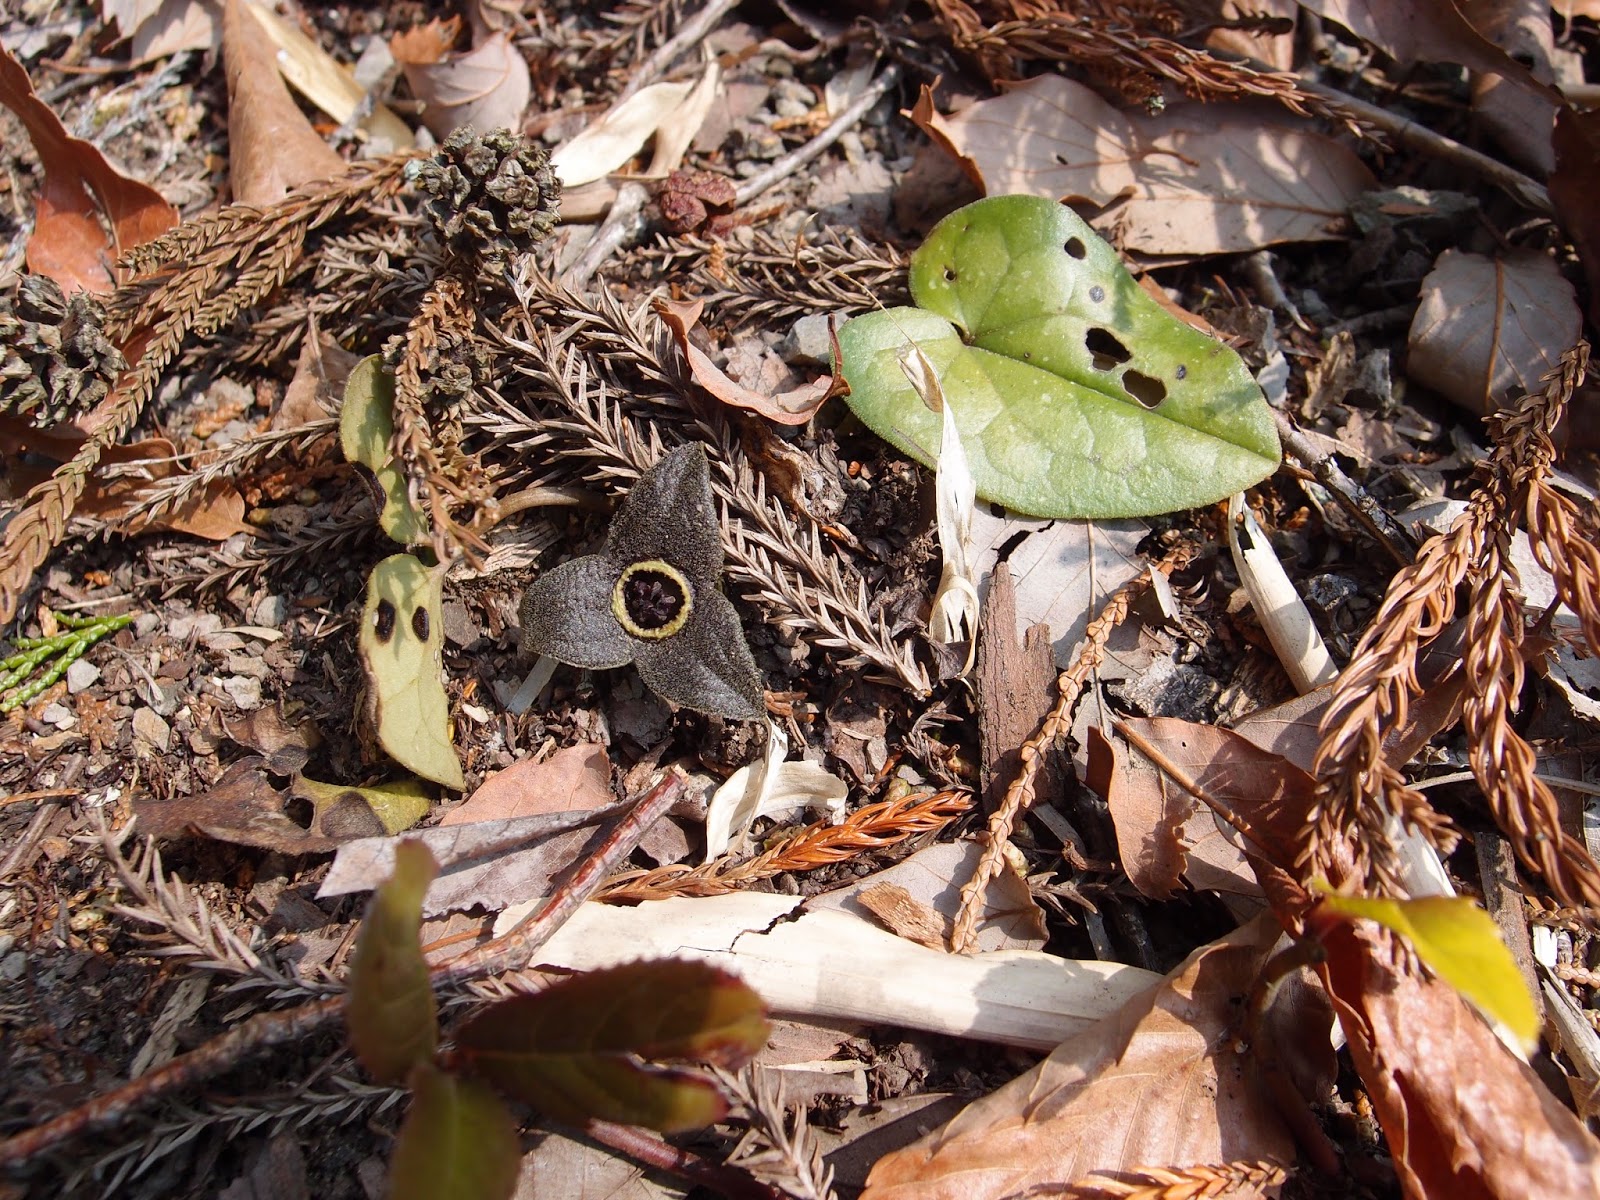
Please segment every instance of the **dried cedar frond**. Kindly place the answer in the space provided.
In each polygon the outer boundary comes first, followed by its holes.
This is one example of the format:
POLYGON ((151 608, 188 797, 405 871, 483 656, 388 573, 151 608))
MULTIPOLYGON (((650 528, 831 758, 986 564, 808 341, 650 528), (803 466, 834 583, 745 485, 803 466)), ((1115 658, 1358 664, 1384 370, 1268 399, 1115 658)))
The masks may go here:
POLYGON ((1559 900, 1572 905, 1600 904, 1600 871, 1583 846, 1560 828, 1553 795, 1534 773, 1535 752, 1508 723, 1523 677, 1521 604, 1507 548, 1519 514, 1528 513, 1539 552, 1556 574, 1558 591, 1580 614, 1594 611, 1596 565, 1592 549, 1569 544, 1573 526, 1547 502, 1547 480, 1554 457, 1552 432, 1587 370, 1589 347, 1580 341, 1545 378, 1546 387, 1488 422, 1496 446, 1485 468, 1485 480, 1449 530, 1426 543, 1415 562, 1392 579, 1384 600, 1336 686, 1321 727, 1323 738, 1317 757, 1318 807, 1306 869, 1336 879, 1336 863, 1348 847, 1370 890, 1403 894, 1389 829, 1396 816, 1445 850, 1452 842, 1448 825, 1384 758, 1384 739, 1390 730, 1403 724, 1418 689, 1416 663, 1421 648, 1455 619, 1457 588, 1471 582, 1466 659, 1469 692, 1463 704, 1471 767, 1492 811, 1526 865, 1545 874, 1559 900))

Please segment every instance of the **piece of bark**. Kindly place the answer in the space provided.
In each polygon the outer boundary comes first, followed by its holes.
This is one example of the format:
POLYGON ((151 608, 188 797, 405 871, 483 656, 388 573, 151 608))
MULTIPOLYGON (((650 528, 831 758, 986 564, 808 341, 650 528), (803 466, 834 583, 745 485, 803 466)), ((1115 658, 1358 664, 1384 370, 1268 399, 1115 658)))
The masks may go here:
MULTIPOLYGON (((981 611, 976 678, 981 752, 980 776, 986 813, 994 811, 1020 770, 1020 747, 1037 733, 1053 701, 1056 673, 1048 625, 1036 624, 1029 628, 1020 644, 1016 637, 1016 590, 1009 568, 1004 562, 996 564, 981 611)), ((1050 747, 1043 752, 1034 792, 1041 799, 1060 795, 1069 770, 1058 748, 1050 747)))
POLYGON ((1482 881, 1485 907, 1494 919, 1536 1002, 1543 999, 1532 950, 1522 889, 1517 876, 1515 855, 1509 842, 1495 830, 1480 830, 1475 835, 1475 848, 1482 881))

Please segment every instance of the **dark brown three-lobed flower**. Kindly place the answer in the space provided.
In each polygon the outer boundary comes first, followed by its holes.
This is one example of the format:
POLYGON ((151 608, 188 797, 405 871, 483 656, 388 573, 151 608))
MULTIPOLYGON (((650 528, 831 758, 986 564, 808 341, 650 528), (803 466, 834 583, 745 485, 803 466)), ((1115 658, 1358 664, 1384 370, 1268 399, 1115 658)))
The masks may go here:
POLYGON ((521 605, 523 648, 584 669, 611 668, 635 662, 645 683, 662 698, 695 710, 749 721, 765 716, 760 677, 733 606, 718 589, 723 557, 704 448, 694 443, 672 451, 640 478, 612 523, 601 552, 575 559, 544 572, 526 592, 521 605))

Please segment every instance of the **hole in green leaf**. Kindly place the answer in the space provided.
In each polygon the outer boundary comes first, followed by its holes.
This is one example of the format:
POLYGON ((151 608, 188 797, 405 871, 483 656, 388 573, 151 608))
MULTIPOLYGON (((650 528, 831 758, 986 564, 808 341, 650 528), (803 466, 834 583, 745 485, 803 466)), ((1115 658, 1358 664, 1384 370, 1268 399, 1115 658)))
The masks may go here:
POLYGON ((424 643, 428 641, 430 627, 429 622, 429 615, 427 609, 419 606, 413 611, 411 623, 413 632, 419 642, 424 643))
POLYGON ((374 626, 376 637, 379 643, 386 643, 393 637, 397 615, 396 610, 392 602, 383 600, 378 603, 374 619, 374 626))
POLYGON ((1165 400, 1167 392, 1165 386, 1160 380, 1130 369, 1123 374, 1122 381, 1125 389, 1146 408, 1156 408, 1165 400))
POLYGON ((1085 244, 1081 239, 1074 237, 1067 240, 1064 246, 1065 252, 1071 257, 1078 260, 1083 260, 1086 256, 1087 252, 1085 244))
POLYGON ((946 281, 953 282, 957 280, 957 274, 952 268, 946 267, 943 273, 946 281))
POLYGON ((1093 368, 1102 371, 1109 371, 1130 361, 1133 355, 1122 342, 1108 330, 1098 327, 1090 327, 1085 336, 1085 347, 1093 354, 1093 368))

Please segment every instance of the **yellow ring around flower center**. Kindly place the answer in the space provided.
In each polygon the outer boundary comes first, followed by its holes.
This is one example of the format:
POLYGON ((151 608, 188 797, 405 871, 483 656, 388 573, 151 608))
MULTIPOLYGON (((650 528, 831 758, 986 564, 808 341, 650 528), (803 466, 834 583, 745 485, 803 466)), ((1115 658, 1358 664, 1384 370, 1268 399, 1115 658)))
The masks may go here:
POLYGON ((693 608, 693 590, 685 576, 675 567, 663 560, 643 560, 630 564, 622 573, 613 589, 611 606, 614 615, 625 631, 635 637, 655 640, 667 638, 681 631, 687 622, 693 608), (645 582, 636 578, 642 574, 662 576, 666 582, 680 590, 681 600, 676 611, 663 623, 653 627, 640 624, 628 605, 630 584, 636 588, 645 582))

